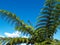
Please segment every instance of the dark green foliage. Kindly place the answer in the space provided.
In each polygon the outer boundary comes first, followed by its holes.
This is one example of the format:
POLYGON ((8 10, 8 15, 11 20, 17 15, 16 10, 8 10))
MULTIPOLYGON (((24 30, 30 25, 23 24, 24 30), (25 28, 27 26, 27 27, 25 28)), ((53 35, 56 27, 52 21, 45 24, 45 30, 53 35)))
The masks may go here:
MULTIPOLYGON (((54 32, 55 34, 57 30, 56 29, 60 23, 60 4, 56 2, 58 1, 54 0, 53 1, 51 0, 46 0, 45 5, 44 3, 44 8, 42 8, 41 14, 37 19, 37 23, 36 28, 34 28, 29 20, 28 21, 30 25, 28 25, 25 23, 24 22, 24 21, 20 19, 14 14, 13 14, 10 12, 4 10, 0 10, 0 14, 2 14, 0 16, 5 20, 6 20, 10 23, 15 25, 15 30, 21 31, 22 33, 26 34, 30 34, 31 37, 29 38, 28 43, 32 43, 32 44, 36 43, 40 43, 35 45, 43 45, 48 44, 46 45, 51 44, 53 45, 55 42, 51 39, 53 39, 54 32)), ((12 40, 11 45, 14 43, 20 42, 20 43, 24 42, 22 43, 27 42, 25 39, 21 39, 15 38, 14 39, 10 39, 12 40)))
POLYGON ((3 15, 0 15, 2 19, 3 17, 5 21, 6 20, 10 23, 15 25, 15 30, 21 31, 25 33, 25 32, 28 33, 33 34, 34 27, 33 29, 33 27, 28 25, 24 23, 25 22, 21 20, 14 14, 13 14, 10 12, 4 10, 0 10, 0 13, 3 15))
POLYGON ((40 32, 41 36, 40 34, 40 38, 42 35, 45 35, 43 37, 46 39, 50 38, 51 39, 56 31, 56 29, 58 25, 57 21, 58 21, 57 15, 56 12, 53 12, 57 10, 55 8, 56 4, 56 0, 51 1, 53 0, 46 0, 45 5, 41 12, 41 15, 38 17, 37 28, 36 30, 41 30, 39 31, 37 32, 40 32), (43 34, 41 34, 41 32, 42 30, 43 34))

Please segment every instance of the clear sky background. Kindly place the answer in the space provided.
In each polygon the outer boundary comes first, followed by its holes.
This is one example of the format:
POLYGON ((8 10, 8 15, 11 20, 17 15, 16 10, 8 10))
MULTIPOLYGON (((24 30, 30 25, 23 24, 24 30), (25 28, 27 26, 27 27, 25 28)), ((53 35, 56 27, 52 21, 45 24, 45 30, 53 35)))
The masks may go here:
MULTIPOLYGON (((32 23, 34 27, 35 26, 37 21, 36 18, 40 15, 40 11, 44 4, 45 0, 0 0, 0 9, 7 10, 13 13, 14 13, 19 17, 21 17, 19 18, 25 21, 26 24, 29 19, 32 23)), ((15 31, 13 26, 2 19, 0 17, 0 36, 6 36, 10 34, 11 36, 13 33, 13 36, 16 32, 18 36, 18 32, 15 31)), ((54 38, 59 39, 60 39, 60 35, 59 37, 60 33, 60 32, 59 28, 57 32, 54 36, 54 38)), ((20 33, 19 32, 19 34, 20 34, 20 33)))

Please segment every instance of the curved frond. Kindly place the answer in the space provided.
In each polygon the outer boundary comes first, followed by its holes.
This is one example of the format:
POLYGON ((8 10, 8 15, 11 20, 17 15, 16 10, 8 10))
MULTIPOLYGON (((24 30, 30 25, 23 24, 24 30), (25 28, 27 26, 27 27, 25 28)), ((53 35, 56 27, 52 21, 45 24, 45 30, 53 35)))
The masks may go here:
POLYGON ((15 29, 19 31, 25 32, 30 34, 34 34, 33 33, 34 28, 33 27, 26 24, 21 20, 14 14, 5 10, 0 10, 0 14, 3 14, 0 16, 6 19, 4 20, 8 20, 7 21, 12 23, 10 24, 15 24, 15 29))

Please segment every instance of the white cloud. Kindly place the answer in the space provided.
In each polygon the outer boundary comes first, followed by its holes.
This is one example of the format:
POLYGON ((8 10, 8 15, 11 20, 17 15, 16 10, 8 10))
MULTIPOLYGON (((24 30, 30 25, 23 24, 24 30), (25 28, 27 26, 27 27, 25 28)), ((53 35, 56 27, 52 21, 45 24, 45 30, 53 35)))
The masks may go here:
POLYGON ((13 37, 11 38, 16 37, 20 37, 21 32, 15 31, 17 32, 10 33, 6 32, 4 33, 6 37, 13 37))
POLYGON ((16 38, 17 37, 28 38, 29 38, 28 34, 26 37, 26 35, 22 35, 22 33, 18 31, 16 31, 12 33, 6 32, 5 31, 4 36, 2 35, 0 35, 0 37, 4 37, 2 38, 7 37, 16 38))

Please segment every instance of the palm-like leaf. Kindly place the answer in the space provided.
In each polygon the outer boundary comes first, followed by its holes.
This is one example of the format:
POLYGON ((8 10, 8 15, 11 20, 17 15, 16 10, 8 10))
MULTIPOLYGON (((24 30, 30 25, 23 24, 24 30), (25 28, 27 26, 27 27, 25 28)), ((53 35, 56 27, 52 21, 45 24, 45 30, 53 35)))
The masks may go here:
POLYGON ((6 45, 10 44, 11 45, 16 44, 25 43, 29 43, 29 39, 27 38, 9 38, 11 39, 9 43, 6 45))
POLYGON ((58 17, 56 13, 57 13, 56 10, 55 8, 54 10, 55 6, 55 0, 51 1, 53 0, 47 0, 45 6, 48 6, 43 8, 41 14, 43 15, 38 17, 38 22, 36 26, 39 27, 35 30, 39 30, 41 31, 37 31, 40 32, 40 35, 42 30, 43 33, 43 34, 39 36, 45 35, 43 36, 46 40, 46 38, 51 38, 56 31, 56 27, 58 26, 56 21, 58 20, 58 17), (43 19, 43 20, 42 21, 42 19, 43 19), (44 22, 44 23, 43 24, 43 22, 44 22), (44 26, 41 26, 42 25, 44 26), (40 29, 41 29, 41 30, 40 30, 40 29))
POLYGON ((30 34, 30 33, 33 34, 34 27, 33 29, 33 27, 26 24, 21 20, 17 17, 16 16, 16 15, 12 13, 5 10, 0 10, 1 15, 2 13, 1 17, 6 19, 8 22, 12 22, 12 24, 15 24, 15 29, 20 31, 28 33, 27 32, 30 34))
MULTIPOLYGON (((36 31, 32 26, 30 21, 29 20, 30 25, 25 24, 24 21, 20 20, 18 17, 17 18, 15 14, 13 14, 10 12, 4 10, 0 10, 0 14, 2 14, 0 16, 9 22, 12 22, 10 23, 15 24, 15 30, 22 31, 23 32, 31 35, 30 39, 22 38, 11 38, 10 45, 13 45, 15 43, 24 43, 24 42, 28 43, 31 42, 29 43, 41 42, 45 40, 49 39, 53 37, 54 33, 56 33, 57 29, 56 31, 57 26, 60 24, 60 4, 56 4, 56 0, 51 1, 53 0, 46 0, 46 2, 44 3, 46 3, 44 8, 42 9, 41 16, 38 17, 37 25, 36 26, 36 31)), ((58 1, 59 1, 60 0, 58 0, 58 1)), ((49 40, 49 42, 50 42, 50 41, 49 40)))

